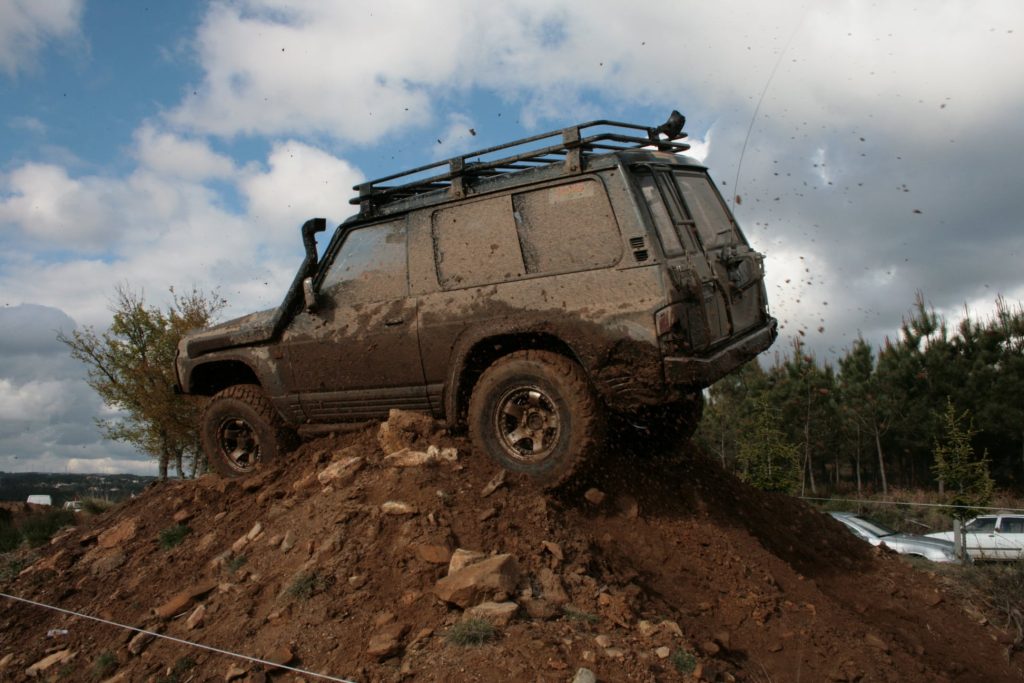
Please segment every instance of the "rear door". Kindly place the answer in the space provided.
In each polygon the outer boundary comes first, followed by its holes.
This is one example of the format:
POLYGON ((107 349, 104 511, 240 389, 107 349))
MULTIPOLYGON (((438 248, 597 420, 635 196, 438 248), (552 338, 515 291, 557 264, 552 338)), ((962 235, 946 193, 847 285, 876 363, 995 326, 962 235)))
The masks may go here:
POLYGON ((1024 516, 1001 516, 997 530, 994 536, 995 546, 995 553, 999 559, 1012 560, 1017 560, 1024 557, 1024 516))
POLYGON ((683 295, 699 301, 707 324, 706 339, 694 344, 695 350, 711 347, 764 323, 766 319, 762 256, 750 248, 707 174, 701 170, 653 166, 645 166, 634 169, 643 198, 648 207, 666 258, 670 275, 683 295))

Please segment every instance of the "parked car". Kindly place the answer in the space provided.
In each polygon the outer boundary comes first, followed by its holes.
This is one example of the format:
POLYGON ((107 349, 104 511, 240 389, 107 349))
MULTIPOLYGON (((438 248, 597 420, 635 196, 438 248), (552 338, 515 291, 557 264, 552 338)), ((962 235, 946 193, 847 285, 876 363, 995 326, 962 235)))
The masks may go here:
POLYGON ((900 554, 921 557, 936 562, 951 562, 956 561, 954 546, 951 540, 945 540, 912 534, 900 533, 878 522, 854 513, 842 512, 829 512, 831 516, 849 528, 854 534, 875 546, 882 545, 900 554))
MULTIPOLYGON (((979 516, 969 521, 964 527, 965 543, 967 552, 974 560, 1024 560, 1024 514, 999 513, 979 516)), ((930 538, 946 540, 952 542, 954 531, 946 531, 926 535, 930 538)))

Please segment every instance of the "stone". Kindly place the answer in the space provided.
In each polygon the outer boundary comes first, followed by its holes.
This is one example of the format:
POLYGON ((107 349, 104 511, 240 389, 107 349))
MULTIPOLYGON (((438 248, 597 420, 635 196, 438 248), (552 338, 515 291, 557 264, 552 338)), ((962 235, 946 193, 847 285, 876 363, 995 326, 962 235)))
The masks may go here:
POLYGON ((132 637, 127 646, 128 651, 133 655, 138 655, 142 653, 148 645, 155 637, 149 633, 140 632, 132 637))
POLYGON ((650 637, 659 631, 658 626, 646 620, 639 620, 636 627, 641 636, 648 638, 650 637))
POLYGON ((711 640, 701 641, 700 646, 701 651, 710 656, 714 656, 720 652, 720 646, 711 640))
POLYGON ((561 614, 556 607, 546 600, 538 598, 520 598, 520 604, 526 612, 531 618, 544 620, 551 619, 561 614))
POLYGON ((670 648, 663 646, 655 649, 655 655, 660 659, 665 659, 669 657, 671 653, 670 648))
POLYGON ((341 459, 331 463, 318 473, 317 478, 320 484, 325 486, 330 485, 337 487, 346 485, 352 481, 359 470, 363 467, 365 460, 360 457, 354 456, 341 459))
POLYGON ((604 653, 607 657, 618 660, 623 660, 625 657, 625 652, 621 648, 615 647, 605 648, 604 653))
POLYGON ((639 504, 635 497, 626 494, 616 496, 615 504, 621 515, 628 519, 637 519, 639 515, 639 504))
POLYGON ((231 681, 239 679, 246 675, 247 671, 246 669, 236 664, 230 664, 225 674, 224 681, 227 683, 231 681))
POLYGON ((598 489, 596 488, 590 488, 583 494, 586 501, 594 505, 600 505, 605 500, 606 494, 598 489))
POLYGON ((612 642, 610 636, 603 634, 601 634, 594 637, 594 641, 599 647, 603 648, 607 648, 611 646, 612 642))
POLYGON ((714 639, 722 648, 727 650, 730 648, 731 638, 731 634, 727 631, 719 631, 714 634, 714 639))
POLYGON ((520 607, 514 602, 483 602, 476 606, 470 607, 465 610, 466 618, 481 619, 487 621, 496 626, 502 627, 508 625, 520 607))
POLYGON ((444 565, 450 562, 452 555, 451 549, 445 544, 419 543, 414 545, 414 552, 419 559, 425 562, 432 564, 444 565))
POLYGON ((295 534, 289 529, 284 535, 280 545, 280 550, 286 553, 290 551, 295 545, 296 541, 295 534))
POLYGON ((865 637, 865 642, 869 645, 883 652, 889 652, 890 648, 888 644, 878 636, 872 633, 868 633, 865 637))
POLYGON ((161 606, 153 610, 154 615, 162 619, 167 619, 189 608, 195 599, 210 592, 216 588, 218 584, 214 581, 204 581, 176 594, 161 606))
POLYGON ((263 532, 263 526, 261 522, 257 521, 247 534, 246 537, 249 542, 256 540, 263 532))
POLYGON ((409 631, 409 626, 405 624, 393 623, 383 628, 370 637, 366 651, 369 656, 382 660, 398 652, 401 647, 401 639, 409 631))
POLYGON ((116 525, 99 534, 97 538, 97 543, 99 547, 108 549, 117 547, 126 541, 131 539, 136 535, 137 529, 137 524, 135 518, 128 518, 120 522, 116 525))
POLYGON ((119 568, 125 563, 126 557, 123 552, 118 551, 111 553, 102 555, 95 560, 89 569, 94 576, 101 576, 119 568))
POLYGON ((569 603, 569 597, 565 590, 559 577, 550 568, 542 568, 538 574, 538 579, 545 599, 552 604, 557 606, 569 603))
POLYGON ((681 638, 683 637, 683 632, 677 622, 668 620, 663 620, 659 626, 666 632, 681 638))
POLYGON ((247 534, 240 537, 233 543, 231 547, 231 551, 235 554, 240 554, 249 543, 248 535, 247 534))
POLYGON ((482 596, 500 591, 510 593, 514 591, 519 577, 518 567, 515 558, 508 554, 499 554, 462 568, 437 581, 433 592, 442 600, 465 608, 477 602, 482 596))
POLYGON ((484 487, 480 493, 481 497, 486 498, 493 494, 496 490, 505 484, 506 480, 506 470, 500 468, 498 471, 484 487))
POLYGON ((402 501, 389 500, 381 504, 380 508, 382 513, 389 515, 393 515, 397 516, 415 514, 417 513, 416 508, 410 504, 402 501))
POLYGON ((63 663, 69 661, 77 655, 69 649, 64 650, 60 650, 49 655, 38 661, 26 669, 25 674, 30 677, 34 677, 38 676, 54 665, 63 663))
POLYGON ((427 453, 435 456, 437 460, 452 463, 458 462, 458 450, 454 447, 449 447, 439 448, 433 445, 432 445, 427 448, 427 453))
POLYGON ((175 513, 172 518, 173 521, 178 524, 183 524, 188 521, 194 516, 193 512, 187 509, 183 509, 175 513))
POLYGON ((264 659, 278 665, 288 665, 295 659, 295 655, 290 645, 283 645, 277 647, 265 656, 264 659))
POLYGON ((205 605, 199 603, 186 620, 186 625, 189 630, 193 630, 201 626, 203 623, 206 611, 205 605))
POLYGON ((6 655, 0 659, 0 671, 2 671, 8 667, 14 658, 14 653, 12 652, 6 655))
POLYGON ((411 450, 407 447, 385 456, 383 460, 384 464, 391 467, 419 467, 437 464, 437 456, 429 452, 411 450))
POLYGON ((597 683, 596 675, 589 669, 581 667, 577 671, 571 683, 597 683))
POLYGON ((473 551, 459 548, 454 551, 449 562, 448 574, 450 575, 458 571, 463 568, 480 561, 488 557, 485 553, 477 551, 473 551))
POLYGON ((391 409, 389 414, 388 420, 380 425, 377 436, 379 445, 384 453, 392 453, 419 443, 427 441, 434 435, 436 428, 434 420, 427 414, 397 409, 391 409))
POLYGON ((561 546, 557 543, 549 541, 542 541, 542 546, 554 557, 560 562, 564 560, 564 555, 561 546))

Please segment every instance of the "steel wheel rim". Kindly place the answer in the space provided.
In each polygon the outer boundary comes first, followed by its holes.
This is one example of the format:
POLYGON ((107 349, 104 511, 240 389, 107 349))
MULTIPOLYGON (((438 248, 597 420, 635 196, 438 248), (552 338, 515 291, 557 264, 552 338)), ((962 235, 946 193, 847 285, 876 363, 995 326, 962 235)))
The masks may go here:
POLYGON ((217 443, 226 463, 233 469, 239 472, 246 472, 254 468, 260 457, 260 446, 258 437, 251 424, 241 418, 227 418, 220 423, 217 434, 217 443))
POLYGON ((538 386, 532 385, 515 387, 505 392, 497 401, 494 416, 494 428, 501 446, 512 459, 524 463, 537 463, 550 456, 559 440, 561 424, 554 400, 538 386))

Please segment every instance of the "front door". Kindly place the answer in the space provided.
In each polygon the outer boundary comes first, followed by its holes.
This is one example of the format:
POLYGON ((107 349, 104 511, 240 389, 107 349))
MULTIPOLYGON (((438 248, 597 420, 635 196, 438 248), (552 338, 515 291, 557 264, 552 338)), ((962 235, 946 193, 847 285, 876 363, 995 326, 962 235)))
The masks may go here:
POLYGON ((429 410, 418 346, 416 300, 409 297, 406 222, 402 219, 354 229, 345 235, 341 244, 326 253, 324 270, 317 277, 317 308, 297 314, 283 336, 282 346, 289 366, 293 391, 299 394, 300 404, 308 422, 320 423, 385 418, 390 408, 429 410))

